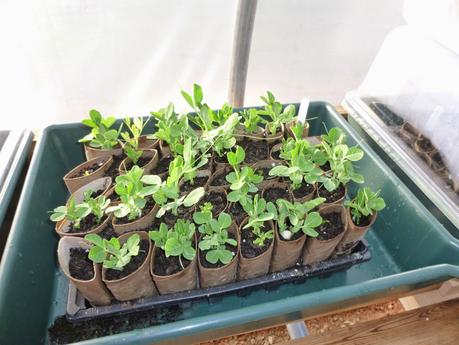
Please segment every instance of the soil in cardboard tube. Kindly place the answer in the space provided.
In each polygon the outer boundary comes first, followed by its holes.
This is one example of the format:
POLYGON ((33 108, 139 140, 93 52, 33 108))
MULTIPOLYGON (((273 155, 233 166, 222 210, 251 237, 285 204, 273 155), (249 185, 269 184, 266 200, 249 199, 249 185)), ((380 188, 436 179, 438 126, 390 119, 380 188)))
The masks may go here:
POLYGON ((142 168, 143 167, 149 163, 153 158, 154 157, 140 157, 137 162, 138 163, 134 164, 130 159, 125 165, 125 167, 128 172, 135 164, 136 165, 142 168))
POLYGON ((107 227, 98 234, 100 236, 104 239, 110 240, 110 239, 114 237, 118 237, 118 236, 112 227, 110 223, 107 227))
POLYGON ((216 175, 212 181, 210 182, 210 186, 216 187, 220 186, 224 186, 228 185, 228 182, 226 180, 226 175, 232 170, 228 169, 229 170, 224 169, 221 174, 216 175))
POLYGON ((344 231, 344 229, 341 220, 341 212, 332 212, 325 214, 321 215, 324 221, 320 226, 315 229, 319 234, 316 238, 320 240, 329 240, 334 238, 344 231))
POLYGON ((99 163, 95 163, 85 168, 81 169, 71 176, 70 178, 76 178, 86 176, 91 174, 98 170, 104 163, 105 162, 101 162, 99 163))
POLYGON ((169 211, 164 214, 161 218, 155 218, 154 225, 154 229, 158 229, 162 221, 164 223, 169 227, 172 227, 177 221, 179 219, 185 220, 192 221, 193 208, 192 207, 188 207, 188 208, 182 205, 181 206, 177 208, 177 215, 175 215, 169 211))
POLYGON ((318 196, 326 198, 325 203, 332 203, 340 199, 345 196, 345 186, 341 185, 335 190, 331 192, 328 191, 323 185, 319 185, 318 190, 318 196))
POLYGON ((149 246, 149 240, 140 240, 139 248, 139 252, 137 256, 131 258, 131 260, 121 271, 112 269, 107 269, 105 273, 105 278, 108 280, 116 280, 121 279, 127 276, 135 271, 142 265, 146 258, 148 254, 149 246))
POLYGON ((261 140, 257 141, 247 140, 249 139, 245 139, 238 143, 244 149, 246 154, 244 162, 250 165, 255 163, 261 160, 265 160, 269 158, 269 148, 267 142, 261 140))
MULTIPOLYGON (((270 245, 273 241, 273 239, 269 239, 265 240, 264 245, 260 247, 252 242, 257 238, 253 232, 249 229, 242 229, 241 234, 241 251, 242 255, 246 258, 253 258, 258 256, 264 253, 268 249, 270 245)), ((269 222, 265 222, 262 231, 267 231, 272 230, 269 222)), ((274 233, 273 236, 274 238, 274 233)))
POLYGON ((165 156, 159 160, 158 164, 157 165, 153 170, 152 168, 151 174, 159 175, 160 174, 168 172, 170 162, 173 160, 173 156, 169 154, 170 155, 165 156))
POLYGON ((420 149, 424 152, 429 152, 433 150, 434 148, 434 147, 431 142, 428 138, 422 138, 422 139, 417 141, 419 142, 417 143, 420 149))
POLYGON ((67 233, 75 233, 86 232, 96 227, 101 224, 106 220, 107 216, 105 215, 101 218, 100 222, 97 222, 97 219, 95 215, 91 214, 90 214, 84 218, 80 221, 80 226, 79 228, 75 228, 74 223, 70 223, 67 233))
POLYGON ((276 178, 274 176, 269 176, 269 171, 275 166, 271 167, 265 168, 259 168, 256 170, 256 174, 264 176, 263 177, 263 179, 264 181, 276 178))
POLYGON ((295 189, 292 190, 294 197, 298 199, 304 197, 314 191, 314 185, 313 185, 306 183, 303 181, 299 188, 295 189))
MULTIPOLYGON (((217 268, 225 266, 225 264, 224 264, 219 261, 218 262, 214 264, 207 261, 205 257, 206 257, 206 255, 207 251, 203 251, 199 250, 199 254, 200 262, 203 267, 210 268, 217 268)), ((237 246, 233 246, 229 244, 225 244, 226 251, 227 250, 232 251, 233 257, 237 255, 238 248, 237 246)), ((232 233, 228 232, 228 237, 232 239, 237 240, 236 235, 232 233)))
POLYGON ((243 208, 238 201, 235 203, 231 203, 229 209, 229 213, 234 222, 238 225, 243 221, 246 216, 246 213, 243 208))
POLYGON ((263 196, 263 197, 268 203, 270 201, 274 203, 279 199, 284 199, 290 201, 291 201, 290 193, 289 192, 288 188, 273 187, 265 189, 263 196))
POLYGON ((372 216, 364 216, 362 215, 359 220, 359 222, 354 222, 353 218, 352 220, 354 223, 356 225, 360 227, 368 226, 371 222, 371 220, 372 216))
POLYGON ((130 220, 127 216, 120 218, 114 218, 116 224, 125 224, 129 223, 134 222, 139 219, 143 217, 149 213, 153 208, 155 205, 155 203, 153 199, 152 198, 148 198, 146 202, 145 207, 143 208, 141 216, 135 219, 130 220))
POLYGON ((124 158, 126 158, 122 155, 118 155, 120 156, 111 156, 113 157, 113 161, 111 165, 105 173, 104 176, 107 176, 112 178, 112 182, 114 185, 116 177, 119 176, 120 172, 119 171, 119 166, 124 158))
POLYGON ((91 280, 94 276, 94 268, 93 263, 88 257, 88 251, 82 248, 70 248, 69 272, 72 277, 81 280, 91 280))
POLYGON ((179 256, 172 256, 166 257, 165 252, 161 249, 157 248, 155 251, 155 259, 154 272, 156 275, 165 276, 172 275, 181 271, 188 267, 191 261, 181 257, 181 262, 180 264, 179 256), (183 268, 181 264, 181 263, 183 263, 183 268))
POLYGON ((271 154, 272 158, 275 160, 282 160, 282 158, 280 156, 281 150, 274 150, 276 151, 272 151, 271 154))
POLYGON ((207 202, 212 204, 213 206, 212 213, 213 217, 215 217, 224 210, 227 204, 227 199, 225 193, 220 191, 210 191, 205 194, 200 201, 198 205, 197 210, 199 211, 201 205, 205 204, 207 202))
POLYGON ((184 195, 199 187, 204 187, 206 184, 209 178, 208 176, 201 176, 199 177, 195 177, 192 184, 190 180, 185 182, 180 186, 180 189, 181 195, 184 195))

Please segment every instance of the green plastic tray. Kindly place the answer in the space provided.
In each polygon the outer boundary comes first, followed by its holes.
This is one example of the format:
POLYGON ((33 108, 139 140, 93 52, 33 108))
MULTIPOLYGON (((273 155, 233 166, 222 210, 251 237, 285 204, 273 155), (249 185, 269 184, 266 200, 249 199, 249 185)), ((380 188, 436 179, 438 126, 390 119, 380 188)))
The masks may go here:
MULTIPOLYGON (((311 122, 311 135, 323 133, 325 128, 340 127, 348 134, 348 143, 353 144, 359 143, 366 154, 363 160, 359 162, 359 170, 373 189, 381 189, 387 205, 366 237, 372 253, 372 260, 325 278, 313 278, 298 284, 286 284, 273 291, 258 290, 245 297, 226 296, 213 303, 204 300, 184 307, 169 323, 81 342, 87 344, 146 344, 160 341, 186 344, 212 337, 243 331, 251 327, 263 327, 273 323, 284 322, 320 312, 400 291, 406 291, 432 283, 459 276, 459 241, 453 238, 382 161, 329 104, 322 102, 311 102, 307 118, 315 118, 311 122)), ((68 196, 62 178, 65 173, 84 160, 83 149, 76 141, 87 132, 79 123, 50 126, 45 130, 34 155, 0 267, 0 344, 35 344, 48 342, 47 330, 57 316, 65 314, 68 282, 59 269, 56 258, 56 250, 58 239, 48 218, 48 211, 58 205, 63 204, 68 196)))

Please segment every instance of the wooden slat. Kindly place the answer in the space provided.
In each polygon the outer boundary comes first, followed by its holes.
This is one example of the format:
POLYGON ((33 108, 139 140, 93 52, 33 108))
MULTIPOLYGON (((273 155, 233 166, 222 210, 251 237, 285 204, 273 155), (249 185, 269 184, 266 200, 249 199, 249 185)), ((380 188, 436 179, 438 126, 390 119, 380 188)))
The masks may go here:
POLYGON ((370 321, 325 335, 309 336, 304 338, 281 343, 283 345, 400 345, 426 345, 431 344, 454 345, 459 344, 459 300, 454 300, 435 305, 414 310, 376 320, 370 321))

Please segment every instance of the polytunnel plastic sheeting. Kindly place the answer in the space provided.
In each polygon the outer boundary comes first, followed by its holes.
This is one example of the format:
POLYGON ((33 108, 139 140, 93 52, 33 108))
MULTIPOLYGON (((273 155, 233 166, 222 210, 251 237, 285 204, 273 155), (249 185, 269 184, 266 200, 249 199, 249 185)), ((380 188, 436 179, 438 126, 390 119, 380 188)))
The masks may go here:
MULTIPOLYGON (((74 1, 70 0, 20 0, 0 2, 0 38, 2 52, 8 52, 0 55, 0 99, 2 110, 0 128, 22 127, 43 128, 50 124, 78 121, 92 108, 100 110, 102 114, 119 117, 149 114, 173 101, 179 111, 188 110, 180 94, 181 89, 191 90, 193 82, 203 85, 205 101, 213 108, 219 108, 227 99, 237 1, 229 0, 214 1, 210 0, 129 0, 74 1)), ((304 0, 258 0, 248 71, 245 105, 260 104, 259 96, 269 89, 283 102, 294 102, 306 97, 313 100, 324 99, 337 104, 348 90, 355 88, 365 75, 384 37, 389 30, 402 22, 402 2, 398 0, 380 0, 371 2, 363 0, 304 0), (377 17, 368 13, 379 13, 377 17)))

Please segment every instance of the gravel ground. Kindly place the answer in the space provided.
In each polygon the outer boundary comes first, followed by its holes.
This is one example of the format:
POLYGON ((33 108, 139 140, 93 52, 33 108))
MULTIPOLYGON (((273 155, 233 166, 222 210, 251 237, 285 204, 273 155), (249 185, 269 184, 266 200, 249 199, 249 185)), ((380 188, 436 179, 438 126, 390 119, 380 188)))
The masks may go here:
MULTIPOLYGON (((389 315, 393 315, 402 312, 403 308, 401 304, 397 299, 386 303, 376 304, 369 306, 326 316, 305 321, 311 335, 323 334, 338 329, 354 325, 363 322, 377 319, 389 315)), ((289 340, 288 333, 285 326, 280 326, 267 329, 230 337, 220 339, 202 343, 199 345, 270 345, 289 340)))

